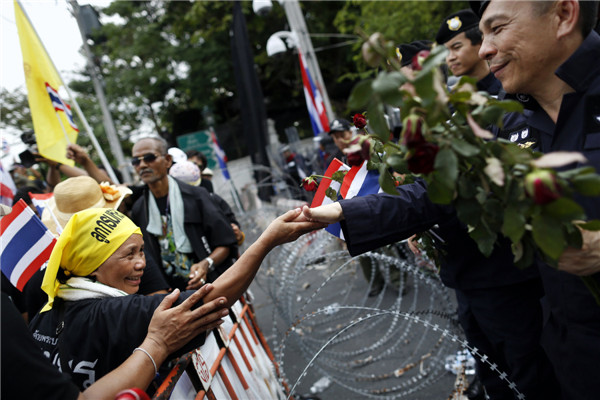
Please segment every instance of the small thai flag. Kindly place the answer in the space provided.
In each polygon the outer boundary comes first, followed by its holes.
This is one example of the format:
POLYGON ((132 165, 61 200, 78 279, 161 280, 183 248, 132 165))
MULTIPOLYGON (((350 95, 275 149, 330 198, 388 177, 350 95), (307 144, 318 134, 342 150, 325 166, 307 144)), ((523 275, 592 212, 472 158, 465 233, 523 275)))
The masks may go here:
POLYGON ((315 136, 318 136, 320 133, 329 131, 329 123, 322 95, 319 88, 315 85, 308 69, 307 69, 301 52, 299 52, 299 59, 302 76, 305 97, 312 127, 315 136))
POLYGON ((29 192, 29 195, 31 199, 33 204, 36 208, 38 210, 38 214, 41 216, 44 210, 47 206, 48 199, 49 200, 53 197, 54 193, 47 193, 37 194, 29 192))
POLYGON ((212 142, 214 152, 217 158, 220 168, 225 179, 230 180, 230 176, 227 168, 227 164, 228 159, 225 153, 222 149, 219 144, 215 133, 212 128, 210 131, 212 142))
POLYGON ((80 132, 76 125, 74 121, 70 106, 61 99, 57 90, 55 89, 46 82, 46 88, 52 102, 52 105, 56 111, 63 111, 67 116, 70 125, 73 130, 80 132))
MULTIPOLYGON (((332 179, 322 178, 311 204, 311 208, 332 203, 335 202, 326 195, 327 189, 330 188, 336 192, 339 192, 341 185, 340 183, 332 179)), ((335 172, 340 171, 347 171, 351 168, 336 158, 334 158, 323 175, 326 177, 332 177, 335 172)), ((335 236, 344 239, 340 224, 336 223, 334 224, 330 224, 325 230, 335 236)))
POLYGON ((16 186, 10 174, 3 166, 0 161, 0 203, 8 206, 12 206, 13 199, 17 191, 16 186))
POLYGON ((56 241, 52 233, 48 230, 25 202, 21 199, 12 209, 11 213, 0 220, 0 266, 3 273, 18 290, 22 291, 25 285, 34 273, 48 260, 56 241))
POLYGON ((367 161, 364 161, 361 166, 353 166, 344 178, 340 191, 340 195, 345 199, 349 199, 354 197, 383 192, 379 184, 379 173, 375 170, 367 170, 367 161))

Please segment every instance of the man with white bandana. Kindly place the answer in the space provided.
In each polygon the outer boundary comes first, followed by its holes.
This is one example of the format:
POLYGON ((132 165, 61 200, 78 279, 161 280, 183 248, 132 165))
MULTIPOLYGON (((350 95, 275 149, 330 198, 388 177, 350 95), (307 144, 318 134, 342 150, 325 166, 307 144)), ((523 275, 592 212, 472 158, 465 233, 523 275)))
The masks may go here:
POLYGON ((137 200, 132 209, 132 220, 141 227, 147 252, 162 266, 165 277, 172 288, 193 289, 201 287, 204 283, 213 281, 235 261, 237 240, 227 219, 211 200, 208 193, 205 189, 188 185, 168 175, 168 171, 173 162, 172 157, 168 154, 166 142, 160 138, 146 138, 137 142, 132 149, 132 163, 141 179, 147 185, 144 189, 144 194, 137 200))

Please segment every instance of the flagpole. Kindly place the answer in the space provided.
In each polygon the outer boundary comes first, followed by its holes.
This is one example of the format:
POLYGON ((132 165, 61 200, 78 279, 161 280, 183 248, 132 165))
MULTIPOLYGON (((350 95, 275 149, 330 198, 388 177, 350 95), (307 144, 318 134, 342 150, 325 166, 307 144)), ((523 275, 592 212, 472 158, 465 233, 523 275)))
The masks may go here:
POLYGON ((79 117, 83 123, 87 134, 95 147, 105 169, 112 181, 116 184, 120 183, 115 174, 110 164, 92 131, 76 100, 72 95, 60 72, 56 67, 45 46, 38 34, 20 0, 15 0, 36 36, 41 46, 48 56, 48 58, 65 88, 70 100, 74 107, 79 117))
POLYGON ((55 114, 57 118, 63 132, 66 140, 67 140, 68 143, 70 143, 70 140, 65 129, 61 119, 60 118, 57 111, 55 111, 55 114))

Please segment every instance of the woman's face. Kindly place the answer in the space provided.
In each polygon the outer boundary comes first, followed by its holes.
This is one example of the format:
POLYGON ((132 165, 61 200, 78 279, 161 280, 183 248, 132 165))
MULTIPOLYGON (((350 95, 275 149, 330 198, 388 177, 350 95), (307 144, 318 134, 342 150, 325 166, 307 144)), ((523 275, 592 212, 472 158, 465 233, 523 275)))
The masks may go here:
POLYGON ((138 291, 145 266, 145 256, 143 250, 143 239, 141 235, 137 234, 132 234, 105 262, 90 275, 95 277, 97 281, 106 285, 122 290, 129 294, 133 294, 138 291))

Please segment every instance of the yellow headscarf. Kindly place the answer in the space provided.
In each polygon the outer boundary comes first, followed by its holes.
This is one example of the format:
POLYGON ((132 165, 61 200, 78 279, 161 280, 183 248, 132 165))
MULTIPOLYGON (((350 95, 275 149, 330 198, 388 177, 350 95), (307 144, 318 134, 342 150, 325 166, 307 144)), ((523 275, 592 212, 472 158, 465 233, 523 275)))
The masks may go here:
POLYGON ((74 214, 70 219, 59 238, 50 256, 42 284, 42 290, 48 294, 48 302, 40 312, 44 312, 51 309, 60 284, 57 278, 59 268, 63 269, 67 275, 82 276, 87 276, 99 267, 133 234, 142 234, 140 228, 124 215, 114 209, 98 208, 92 208, 74 214))

